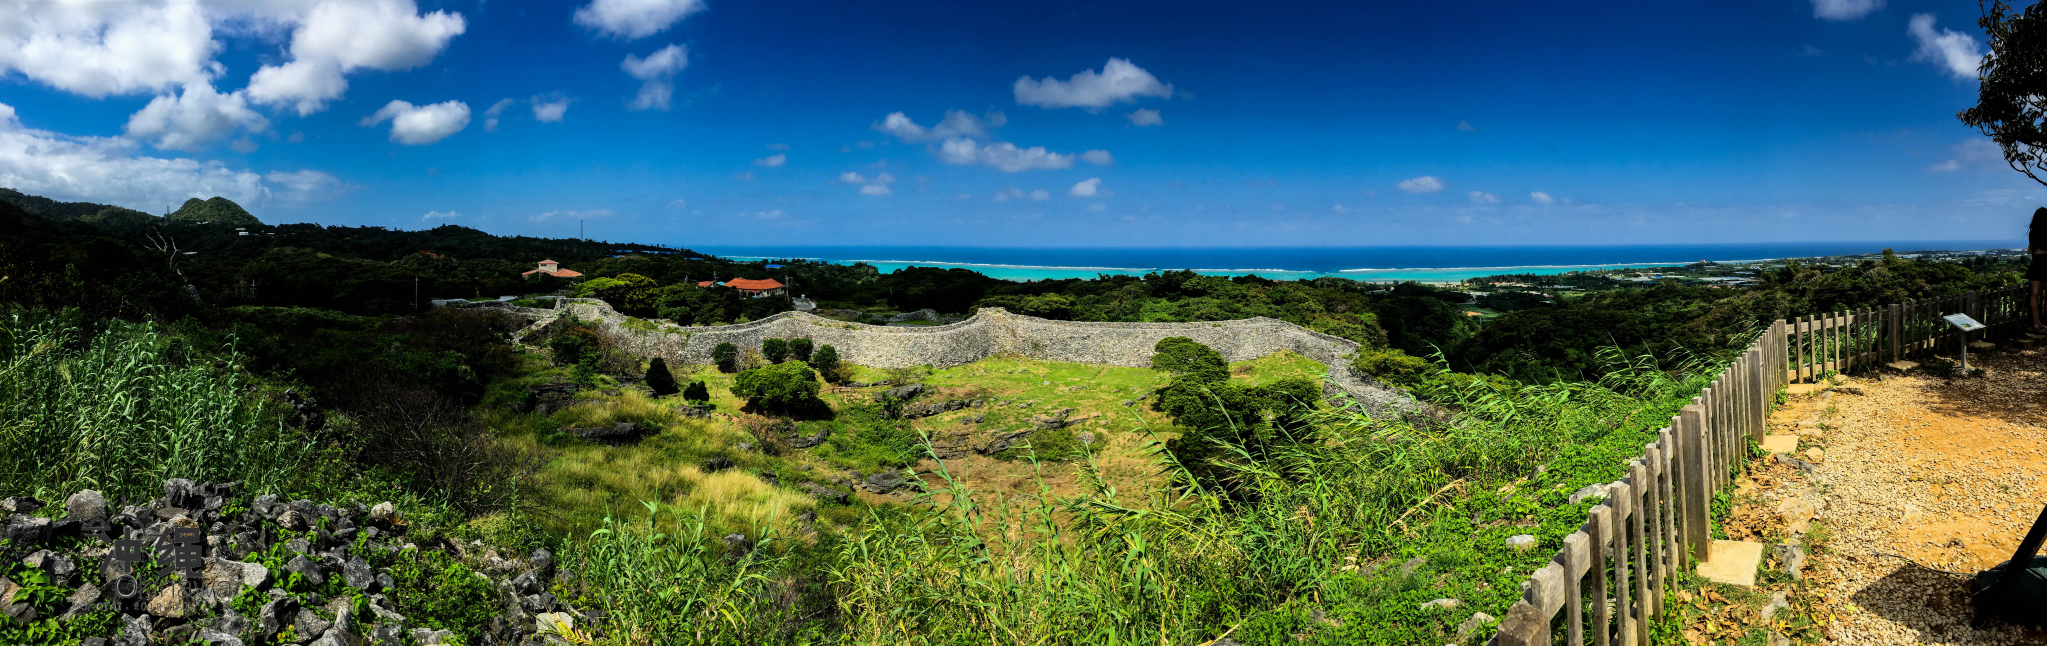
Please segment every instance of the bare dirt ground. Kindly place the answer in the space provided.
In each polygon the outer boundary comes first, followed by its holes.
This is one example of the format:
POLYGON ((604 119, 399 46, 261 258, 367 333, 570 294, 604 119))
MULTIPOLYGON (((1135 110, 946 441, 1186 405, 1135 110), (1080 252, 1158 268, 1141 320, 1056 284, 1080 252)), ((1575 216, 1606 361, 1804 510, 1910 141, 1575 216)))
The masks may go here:
MULTIPOLYGON (((2047 351, 2006 351, 1979 360, 1987 375, 1950 381, 1921 372, 1866 376, 1820 396, 1797 398, 1772 417, 1772 434, 1800 434, 1800 456, 1814 464, 1807 473, 1795 473, 1792 495, 1776 495, 1774 526, 1782 527, 1804 514, 1797 501, 1811 501, 1824 544, 1805 567, 1814 585, 1803 586, 1812 615, 1826 618, 1825 638, 1844 644, 2047 644, 2047 634, 1994 622, 1975 626, 1965 584, 1968 576, 2009 559, 2047 500, 2047 377, 2047 351)), ((1788 473, 1806 470, 1772 460, 1772 466, 1788 473)), ((1757 529, 1757 538, 1782 529, 1757 529)))

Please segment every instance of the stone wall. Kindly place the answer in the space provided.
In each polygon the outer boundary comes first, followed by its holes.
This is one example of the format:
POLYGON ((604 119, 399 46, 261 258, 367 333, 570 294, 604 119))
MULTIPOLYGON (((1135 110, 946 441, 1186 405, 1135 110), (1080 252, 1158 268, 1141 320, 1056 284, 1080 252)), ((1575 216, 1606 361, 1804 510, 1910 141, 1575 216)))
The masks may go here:
POLYGON ((709 364, 712 349, 721 343, 758 348, 765 338, 810 338, 816 346, 834 345, 842 361, 876 368, 894 368, 925 365, 943 368, 971 363, 996 355, 1015 355, 1039 360, 1134 367, 1148 367, 1158 340, 1182 335, 1215 349, 1228 362, 1246 361, 1288 349, 1329 367, 1329 382, 1373 413, 1419 410, 1421 406, 1404 393, 1352 373, 1344 356, 1358 349, 1357 343, 1266 317, 1226 321, 1181 323, 1119 323, 1058 321, 1009 313, 1001 308, 984 308, 971 318, 950 325, 918 327, 876 326, 838 321, 800 312, 783 312, 755 322, 724 326, 681 326, 671 323, 628 319, 597 299, 572 299, 556 310, 526 310, 537 322, 518 337, 544 329, 563 313, 595 322, 627 351, 646 357, 660 356, 672 364, 709 364))

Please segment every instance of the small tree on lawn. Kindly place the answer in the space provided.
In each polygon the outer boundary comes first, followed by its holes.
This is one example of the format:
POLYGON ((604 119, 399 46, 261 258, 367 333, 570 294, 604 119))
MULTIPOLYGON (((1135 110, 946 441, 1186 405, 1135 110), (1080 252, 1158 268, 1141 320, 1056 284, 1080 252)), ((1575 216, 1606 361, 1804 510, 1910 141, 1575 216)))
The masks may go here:
POLYGON ((787 340, 787 345, 790 356, 797 360, 808 362, 812 359, 813 353, 813 343, 811 339, 807 338, 796 338, 787 340))
POLYGON ((778 338, 769 338, 762 341, 761 352, 770 363, 782 363, 789 355, 789 348, 786 340, 778 338))
POLYGON ((801 361, 766 365, 742 372, 736 377, 732 390, 735 395, 747 400, 748 404, 759 410, 789 413, 804 412, 824 405, 817 397, 820 390, 816 375, 809 365, 801 361))
POLYGON ((1155 344, 1155 354, 1152 359, 1152 365, 1155 369, 1164 370, 1179 375, 1190 375, 1201 383, 1216 384, 1226 382, 1229 377, 1228 367, 1218 352, 1188 337, 1166 337, 1155 344))
POLYGON ((736 372, 739 355, 737 346, 729 342, 723 342, 715 346, 711 355, 719 370, 728 373, 736 372))
POLYGON ((698 380, 691 383, 683 389, 682 393, 685 400, 692 402, 707 402, 710 396, 706 385, 702 380, 698 380))
POLYGON ((650 362, 646 372, 645 382, 656 397, 661 397, 675 394, 681 392, 676 381, 663 358, 655 357, 650 362))
POLYGON ((831 345, 824 345, 815 351, 808 361, 826 380, 835 383, 844 381, 843 370, 835 347, 831 345))

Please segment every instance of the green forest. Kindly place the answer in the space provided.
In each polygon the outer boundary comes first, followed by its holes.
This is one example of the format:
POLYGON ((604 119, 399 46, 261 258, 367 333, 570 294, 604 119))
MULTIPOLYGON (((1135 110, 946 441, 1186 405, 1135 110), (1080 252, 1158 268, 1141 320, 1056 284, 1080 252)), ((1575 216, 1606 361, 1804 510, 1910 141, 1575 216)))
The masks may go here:
POLYGON ((365 566, 376 587, 342 575, 341 566, 236 587, 221 602, 172 617, 152 602, 76 602, 82 588, 108 584, 97 557, 80 556, 69 583, 24 564, 38 549, 87 554, 88 537, 0 535, 0 576, 26 592, 0 643, 83 644, 133 627, 128 618, 147 611, 187 640, 207 630, 237 636, 244 644, 311 643, 317 636, 261 619, 278 602, 305 609, 295 625, 370 635, 386 626, 448 631, 441 644, 1439 644, 1484 642, 1476 611, 1497 617, 1593 502, 1566 499, 1572 490, 1616 478, 1657 427, 1770 320, 2020 284, 2025 265, 2010 262, 1923 262, 1889 254, 1850 267, 1782 263, 1752 286, 1608 285, 1483 316, 1465 290, 1327 279, 1204 276, 1191 271, 1005 282, 963 269, 729 260, 679 247, 496 235, 452 225, 417 231, 264 222, 223 198, 196 200, 165 216, 0 191, 0 493, 9 526, 65 520, 71 492, 90 487, 118 504, 149 506, 167 479, 238 484, 244 494, 210 512, 255 534, 285 537, 235 557, 246 563, 319 569, 330 548, 375 554, 365 566), (751 321, 792 309, 806 297, 827 315, 850 323, 924 309, 969 316, 980 307, 1069 321, 1179 322, 1271 317, 1361 344, 1347 366, 1325 366, 1289 353, 1227 364, 1213 348, 1176 336, 1148 369, 998 357, 959 367, 859 367, 803 337, 719 349, 715 365, 672 365, 628 352, 600 324, 564 317, 515 343, 527 319, 496 309, 431 307, 431 300, 601 297, 619 312, 691 327, 751 321), (1406 390, 1435 414, 1378 417, 1321 403, 1317 380, 1347 369, 1406 390), (385 542, 293 521, 255 497, 376 512, 385 542), (789 293, 757 298, 703 281, 774 279, 789 293), (1526 553, 1504 547, 1508 535, 1532 534, 1546 546, 1526 553), (582 276, 523 275, 544 258, 582 276), (518 571, 569 573, 514 583, 518 571))

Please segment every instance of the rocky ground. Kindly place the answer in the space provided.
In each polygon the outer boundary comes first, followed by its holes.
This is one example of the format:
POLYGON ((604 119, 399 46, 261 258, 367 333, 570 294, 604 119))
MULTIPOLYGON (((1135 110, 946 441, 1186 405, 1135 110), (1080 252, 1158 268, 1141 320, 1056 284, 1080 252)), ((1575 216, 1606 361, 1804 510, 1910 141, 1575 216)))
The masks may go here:
POLYGON ((57 644, 82 637, 84 646, 165 644, 361 646, 372 644, 560 644, 563 624, 587 637, 595 616, 569 607, 555 597, 574 578, 545 550, 507 560, 480 545, 422 539, 390 503, 356 509, 246 495, 231 484, 198 484, 176 479, 165 482, 163 497, 138 505, 112 506, 97 491, 81 491, 60 502, 12 496, 1 501, 0 570, 13 576, 0 578, 0 642, 57 644), (480 583, 463 582, 481 600, 478 609, 492 615, 480 631, 457 635, 400 614, 396 597, 415 579, 392 571, 402 563, 420 563, 420 551, 440 552, 436 563, 461 563, 480 583))
MULTIPOLYGON (((1788 587, 1792 609, 1815 622, 1811 637, 1851 644, 1998 644, 2047 643, 2047 633, 1993 622, 1976 625, 1966 586, 1969 576, 2009 559, 2047 500, 2047 427, 2047 351, 2007 351, 1980 359, 1985 376, 1948 380, 1919 371, 1865 376, 1817 396, 1796 398, 1772 417, 1771 433, 1799 435, 1799 451, 1788 456, 1765 458, 1738 487, 1737 502, 1727 525, 1730 537, 1787 546, 1803 542, 1820 544, 1802 566, 1803 582, 1788 587)), ((1767 566, 1783 570, 1788 547, 1776 547, 1767 566)))

